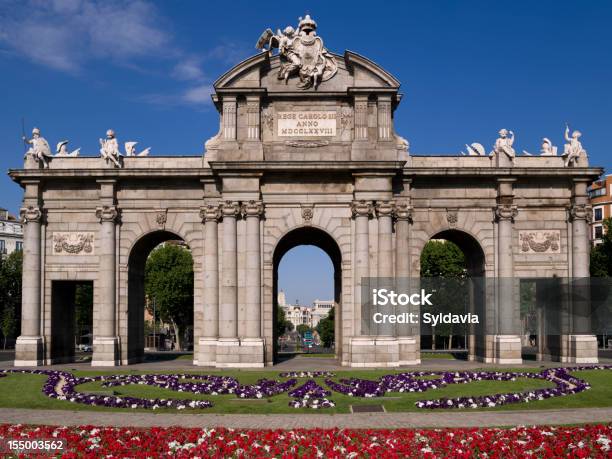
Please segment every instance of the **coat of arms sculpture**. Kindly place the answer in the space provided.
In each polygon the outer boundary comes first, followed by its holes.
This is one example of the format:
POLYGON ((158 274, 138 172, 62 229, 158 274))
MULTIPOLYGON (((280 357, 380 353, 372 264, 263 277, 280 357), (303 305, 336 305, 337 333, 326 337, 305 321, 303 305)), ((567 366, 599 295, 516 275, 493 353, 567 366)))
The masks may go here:
POLYGON ((282 64, 278 74, 278 79, 284 80, 286 84, 291 76, 297 75, 299 79, 298 87, 302 89, 317 88, 319 84, 332 78, 337 72, 338 68, 334 56, 323 46, 323 41, 316 33, 317 23, 308 14, 303 18, 299 18, 299 23, 297 33, 292 26, 287 26, 281 33, 280 28, 275 35, 271 29, 265 29, 255 46, 262 51, 272 53, 274 49, 278 49, 282 64))

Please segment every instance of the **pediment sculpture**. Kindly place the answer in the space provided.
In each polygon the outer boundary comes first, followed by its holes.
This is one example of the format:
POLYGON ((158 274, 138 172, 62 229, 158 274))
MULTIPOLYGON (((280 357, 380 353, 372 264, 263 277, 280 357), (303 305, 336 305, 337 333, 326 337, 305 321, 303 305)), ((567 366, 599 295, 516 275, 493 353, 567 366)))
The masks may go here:
POLYGON ((297 75, 299 79, 298 87, 302 89, 317 88, 319 84, 332 78, 337 72, 338 68, 334 56, 324 47, 322 38, 316 35, 317 23, 308 15, 299 19, 297 31, 291 26, 287 26, 283 31, 277 30, 276 34, 270 29, 264 30, 255 47, 271 54, 277 48, 282 63, 278 75, 278 79, 283 80, 287 83, 290 77, 297 75))

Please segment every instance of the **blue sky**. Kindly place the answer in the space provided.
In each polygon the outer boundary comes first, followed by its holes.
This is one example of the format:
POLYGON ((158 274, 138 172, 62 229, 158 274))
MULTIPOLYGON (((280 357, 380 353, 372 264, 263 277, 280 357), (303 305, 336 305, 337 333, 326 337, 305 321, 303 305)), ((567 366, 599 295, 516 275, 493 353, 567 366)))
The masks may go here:
MULTIPOLYGON (((396 130, 410 141, 413 154, 457 154, 468 143, 479 141, 489 148, 501 126, 515 131, 517 151, 538 151, 542 136, 561 146, 565 121, 581 130, 591 163, 612 170, 612 157, 608 151, 612 120, 612 33, 612 3, 607 1, 515 1, 507 2, 473 1, 332 2, 328 1, 256 2, 146 1, 0 0, 0 170, 22 165, 21 121, 24 117, 27 131, 37 125, 52 145, 69 138, 71 148, 82 147, 82 155, 97 153, 97 140, 110 126, 116 130, 120 140, 139 140, 141 147, 152 146, 152 154, 201 154, 204 141, 216 132, 219 118, 210 101, 210 87, 216 78, 237 62, 256 52, 253 46, 263 29, 297 25, 297 17, 309 12, 318 23, 319 33, 329 50, 342 53, 346 48, 371 58, 402 81, 403 100, 395 115, 396 130)), ((17 212, 22 190, 0 173, 0 206, 17 212)), ((303 288, 297 271, 287 268, 296 290, 287 292, 288 299, 306 302, 332 294, 303 288)), ((318 259, 314 250, 300 259, 314 262, 318 259)))

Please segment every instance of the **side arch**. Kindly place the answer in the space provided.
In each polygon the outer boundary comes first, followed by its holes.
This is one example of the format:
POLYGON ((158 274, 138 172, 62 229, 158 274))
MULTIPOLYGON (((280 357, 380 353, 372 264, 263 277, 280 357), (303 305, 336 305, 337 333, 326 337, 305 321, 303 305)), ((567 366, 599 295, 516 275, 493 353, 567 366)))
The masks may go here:
MULTIPOLYGON (((142 361, 144 357, 145 340, 144 323, 145 297, 144 283, 145 277, 145 267, 147 259, 152 250, 160 244, 169 241, 181 241, 187 245, 185 239, 175 232, 168 230, 154 230, 144 234, 134 241, 128 254, 127 267, 127 308, 125 317, 125 325, 120 324, 127 349, 127 359, 129 363, 142 361)), ((194 291, 196 283, 194 280, 194 291)))

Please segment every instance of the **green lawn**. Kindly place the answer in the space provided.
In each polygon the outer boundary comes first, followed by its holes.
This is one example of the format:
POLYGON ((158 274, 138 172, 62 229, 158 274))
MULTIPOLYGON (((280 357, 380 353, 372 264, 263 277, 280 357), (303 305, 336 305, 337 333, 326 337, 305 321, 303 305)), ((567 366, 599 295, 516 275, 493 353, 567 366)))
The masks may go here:
MULTIPOLYGON (((383 404, 387 411, 426 411, 415 407, 414 403, 419 400, 447 397, 487 395, 502 392, 516 392, 552 386, 550 382, 523 378, 513 382, 482 381, 465 384, 450 385, 444 388, 416 394, 390 393, 381 398, 369 399, 349 397, 333 392, 330 397, 336 404, 335 408, 320 410, 289 408, 288 403, 291 399, 286 393, 262 400, 252 400, 236 399, 235 395, 211 396, 177 392, 144 385, 121 386, 113 388, 103 388, 100 383, 89 383, 78 386, 78 390, 84 392, 95 392, 114 393, 120 396, 135 396, 149 398, 180 398, 205 399, 213 401, 214 407, 198 412, 223 413, 350 413, 349 405, 383 404)), ((18 374, 0 378, 0 407, 43 409, 89 410, 102 411, 125 411, 125 409, 113 409, 101 407, 91 407, 76 403, 51 399, 42 394, 41 388, 46 376, 25 374, 18 374)), ((592 389, 579 394, 536 402, 506 405, 492 410, 544 409, 612 406, 612 376, 609 371, 590 370, 575 372, 576 376, 587 380, 592 384, 592 389)), ((246 384, 253 383, 262 378, 278 379, 278 371, 210 371, 205 374, 219 374, 236 377, 240 382, 246 384)), ((367 370, 363 371, 337 371, 335 380, 346 376, 373 379, 392 372, 383 370, 367 370)), ((74 372, 79 376, 91 376, 105 373, 98 371, 74 372)), ((193 413, 194 410, 175 410, 165 409, 152 412, 193 413)), ((323 378, 317 378, 317 383, 326 388, 323 378)), ((139 373, 125 370, 109 373, 139 373)), ((150 410, 129 410, 150 412, 150 410)), ((307 379, 300 379, 301 383, 307 379)))

